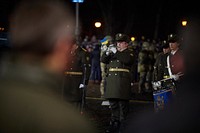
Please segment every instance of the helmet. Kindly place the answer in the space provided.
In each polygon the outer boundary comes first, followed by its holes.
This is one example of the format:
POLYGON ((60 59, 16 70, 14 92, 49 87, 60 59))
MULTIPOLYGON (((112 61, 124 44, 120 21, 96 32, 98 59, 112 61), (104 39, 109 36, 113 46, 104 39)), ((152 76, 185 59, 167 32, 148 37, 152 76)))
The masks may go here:
POLYGON ((128 43, 130 42, 130 39, 128 35, 120 33, 119 33, 115 35, 115 40, 118 41, 124 41, 128 43))
POLYGON ((142 49, 150 50, 149 49, 150 45, 149 42, 146 41, 142 43, 142 49))

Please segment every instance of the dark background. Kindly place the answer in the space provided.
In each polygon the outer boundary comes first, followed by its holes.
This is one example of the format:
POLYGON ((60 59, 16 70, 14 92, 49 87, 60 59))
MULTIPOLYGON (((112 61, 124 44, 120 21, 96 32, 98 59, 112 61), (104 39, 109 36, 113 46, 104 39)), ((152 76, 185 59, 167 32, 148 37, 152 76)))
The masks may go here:
MULTIPOLYGON (((181 29, 181 22, 184 18, 188 21, 188 25, 193 16, 199 17, 199 12, 200 6, 194 0, 186 1, 181 1, 183 2, 172 0, 146 0, 148 1, 140 0, 84 0, 84 3, 79 3, 80 32, 83 37, 86 35, 91 36, 96 35, 100 38, 106 35, 113 35, 119 32, 123 32, 131 36, 134 36, 138 38, 142 36, 152 39, 165 39, 168 34, 173 33, 179 32, 181 29), (98 29, 94 27, 94 22, 99 21, 102 23, 102 27, 98 29)), ((20 0, 0 0, 0 27, 4 27, 7 32, 8 28, 9 17, 13 10, 15 6, 20 0)), ((76 4, 71 2, 73 0, 65 0, 70 6, 74 12, 74 16, 76 11, 76 4)))

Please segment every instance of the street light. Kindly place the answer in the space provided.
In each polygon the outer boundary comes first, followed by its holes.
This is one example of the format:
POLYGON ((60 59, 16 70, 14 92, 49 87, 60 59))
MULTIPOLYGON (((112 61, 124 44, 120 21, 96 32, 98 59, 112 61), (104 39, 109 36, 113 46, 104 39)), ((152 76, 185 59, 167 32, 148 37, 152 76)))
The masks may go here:
POLYGON ((131 37, 131 41, 135 41, 135 37, 131 37))
POLYGON ((95 22, 95 26, 96 28, 100 28, 101 26, 101 22, 95 22))
POLYGON ((182 21, 182 26, 186 27, 185 26, 187 25, 187 21, 185 20, 182 21))
POLYGON ((83 0, 73 0, 71 1, 76 3, 76 21, 75 34, 77 43, 79 43, 79 33, 80 35, 79 26, 79 3, 83 3, 85 1, 83 0))

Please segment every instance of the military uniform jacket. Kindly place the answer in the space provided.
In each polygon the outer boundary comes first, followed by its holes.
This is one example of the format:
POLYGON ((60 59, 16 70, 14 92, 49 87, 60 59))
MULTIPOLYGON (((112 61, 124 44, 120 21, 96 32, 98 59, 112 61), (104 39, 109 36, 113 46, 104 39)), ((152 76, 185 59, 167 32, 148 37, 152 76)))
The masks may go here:
POLYGON ((130 99, 131 91, 131 68, 134 62, 134 58, 133 55, 129 49, 127 49, 121 52, 117 51, 116 54, 112 54, 106 55, 105 52, 102 56, 101 60, 102 62, 107 64, 108 76, 107 74, 106 81, 105 94, 105 98, 113 98, 126 99, 130 99))
POLYGON ((168 89, 173 88, 175 87, 173 82, 175 81, 171 80, 173 79, 163 80, 170 77, 169 75, 167 63, 167 58, 169 55, 169 53, 163 54, 165 53, 161 53, 157 56, 156 61, 154 65, 153 76, 153 81, 157 82, 155 81, 165 80, 160 83, 162 84, 161 85, 163 89, 168 89))
POLYGON ((184 63, 183 54, 181 50, 178 50, 174 55, 170 54, 169 57, 170 66, 172 74, 176 74, 182 72, 180 73, 184 73, 185 69, 184 71, 184 63))
POLYGON ((154 65, 153 76, 153 81, 158 81, 164 79, 165 76, 169 75, 168 73, 167 64, 167 60, 168 52, 167 54, 161 53, 157 56, 156 61, 154 65))
POLYGON ((151 63, 151 59, 149 57, 149 51, 145 50, 141 50, 139 53, 138 58, 138 70, 139 74, 141 72, 148 72, 150 67, 149 67, 151 63))
POLYGON ((87 85, 88 83, 89 78, 91 69, 90 65, 91 61, 90 60, 90 56, 88 52, 84 49, 80 47, 78 47, 75 51, 74 53, 71 53, 68 55, 70 60, 69 61, 67 64, 65 72, 65 77, 63 91, 64 97, 69 101, 80 101, 81 99, 82 91, 79 87, 80 84, 84 84, 87 85))

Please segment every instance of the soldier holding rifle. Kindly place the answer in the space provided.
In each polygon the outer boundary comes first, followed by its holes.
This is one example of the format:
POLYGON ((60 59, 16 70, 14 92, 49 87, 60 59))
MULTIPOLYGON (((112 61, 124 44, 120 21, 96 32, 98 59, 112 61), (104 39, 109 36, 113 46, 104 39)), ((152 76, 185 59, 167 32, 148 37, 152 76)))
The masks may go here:
POLYGON ((67 55, 70 59, 71 60, 67 63, 65 72, 63 73, 65 74, 64 85, 62 89, 62 93, 64 98, 65 99, 71 103, 82 113, 85 100, 85 88, 88 83, 89 78, 90 74, 91 67, 90 62, 90 57, 88 52, 83 48, 74 40, 72 48, 70 53, 67 53, 67 55))

